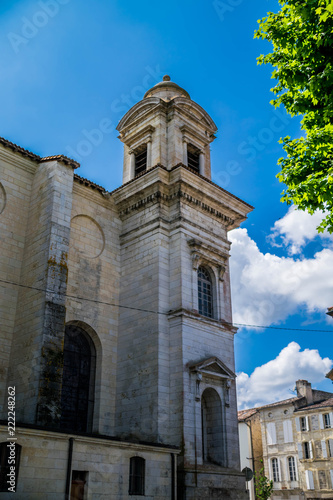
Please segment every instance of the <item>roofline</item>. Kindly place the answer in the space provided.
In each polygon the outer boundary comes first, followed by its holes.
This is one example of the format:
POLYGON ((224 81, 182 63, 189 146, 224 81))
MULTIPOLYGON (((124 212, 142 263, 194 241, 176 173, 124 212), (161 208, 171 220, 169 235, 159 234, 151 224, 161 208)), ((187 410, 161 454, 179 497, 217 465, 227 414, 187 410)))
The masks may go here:
POLYGON ((23 148, 12 142, 0 136, 0 144, 10 149, 14 152, 18 153, 24 157, 27 157, 33 161, 40 163, 51 161, 59 161, 67 165, 71 166, 75 169, 80 167, 80 163, 64 155, 57 155, 42 157, 28 150, 23 148))

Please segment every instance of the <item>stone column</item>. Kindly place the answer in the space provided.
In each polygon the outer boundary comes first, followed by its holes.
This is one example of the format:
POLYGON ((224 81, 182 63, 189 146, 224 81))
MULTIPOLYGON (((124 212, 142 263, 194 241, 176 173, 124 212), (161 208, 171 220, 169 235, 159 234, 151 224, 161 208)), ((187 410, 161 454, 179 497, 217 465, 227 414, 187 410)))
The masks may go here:
POLYGON ((132 180, 135 176, 135 155, 133 150, 130 150, 129 155, 130 153, 130 180, 132 180))
POLYGON ((147 142, 147 164, 146 168, 147 170, 152 167, 151 163, 151 160, 152 144, 151 140, 147 142))
POLYGON ((205 156, 203 152, 200 152, 199 155, 199 173, 204 176, 205 174, 205 156))
POLYGON ((183 164, 187 166, 188 166, 187 148, 187 143, 184 139, 183 142, 183 164))

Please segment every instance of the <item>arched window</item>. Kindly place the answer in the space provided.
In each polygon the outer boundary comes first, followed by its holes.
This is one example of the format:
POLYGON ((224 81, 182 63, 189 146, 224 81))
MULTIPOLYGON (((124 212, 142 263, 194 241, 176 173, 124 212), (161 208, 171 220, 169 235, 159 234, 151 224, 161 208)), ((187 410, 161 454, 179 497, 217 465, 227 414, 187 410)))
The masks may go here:
POLYGON ((291 481, 295 481, 297 480, 296 469, 296 464, 295 459, 293 456, 289 456, 291 457, 288 457, 288 462, 289 476, 289 480, 291 481))
POLYGON ((129 488, 129 495, 144 495, 145 485, 145 460, 141 457, 130 457, 130 465, 129 488))
POLYGON ((212 281, 209 273, 205 267, 201 266, 198 269, 198 308, 199 314, 211 318, 213 317, 213 290, 212 281))
POLYGON ((225 465, 224 439, 222 413, 222 406, 220 398, 217 392, 213 389, 209 388, 204 391, 202 395, 202 453, 204 461, 214 463, 218 465, 225 465))
POLYGON ((61 422, 62 428, 76 432, 90 432, 92 428, 93 413, 96 357, 95 347, 89 335, 81 328, 75 325, 67 325, 65 330, 64 353, 62 385, 61 402, 61 422))
POLYGON ((279 462, 277 458, 272 458, 271 462, 272 466, 272 474, 273 482, 280 482, 280 475, 279 462))

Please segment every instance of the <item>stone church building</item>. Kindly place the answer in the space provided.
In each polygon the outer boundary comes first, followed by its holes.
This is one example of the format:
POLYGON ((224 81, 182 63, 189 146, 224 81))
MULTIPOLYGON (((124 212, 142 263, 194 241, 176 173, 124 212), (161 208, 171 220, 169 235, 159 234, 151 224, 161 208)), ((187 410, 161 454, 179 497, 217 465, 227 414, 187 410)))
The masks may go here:
POLYGON ((123 185, 111 192, 77 175, 78 163, 64 156, 40 157, 4 139, 0 139, 1 313, 0 426, 0 497, 21 500, 98 499, 113 500, 146 498, 150 500, 246 499, 244 475, 240 472, 234 364, 234 336, 236 329, 232 326, 229 267, 230 245, 226 233, 245 220, 252 207, 211 181, 210 147, 217 129, 212 119, 185 91, 166 76, 126 113, 117 127, 124 148, 123 185), (11 496, 12 482, 17 494, 11 496))

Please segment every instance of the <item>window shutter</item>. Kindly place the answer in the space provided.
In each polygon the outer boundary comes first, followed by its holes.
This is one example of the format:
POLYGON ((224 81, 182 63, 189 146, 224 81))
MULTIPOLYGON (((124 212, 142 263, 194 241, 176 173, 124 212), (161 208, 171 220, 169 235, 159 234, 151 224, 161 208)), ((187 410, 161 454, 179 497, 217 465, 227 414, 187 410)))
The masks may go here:
POLYGON ((294 456, 295 464, 296 479, 298 482, 299 478, 298 473, 298 469, 297 458, 295 457, 294 456))
POLYGON ((300 431, 300 418, 298 417, 297 416, 295 420, 296 422, 296 430, 299 431, 300 431))
POLYGON ((333 428, 333 412, 331 412, 329 413, 330 421, 330 427, 333 428))
POLYGON ((297 443, 298 451, 298 455, 300 460, 303 459, 303 450, 302 445, 301 443, 297 443))
POLYGON ((328 441, 329 449, 329 456, 332 457, 333 457, 333 439, 330 438, 328 441))
POLYGON ((313 475, 312 471, 308 470, 305 471, 306 481, 307 489, 309 490, 313 490, 314 488, 313 475))
POLYGON ((273 480, 272 465, 271 459, 268 459, 269 476, 269 479, 272 480, 273 480))
POLYGON ((333 470, 330 470, 331 485, 332 490, 333 488, 333 470))
POLYGON ((285 443, 293 442, 292 429, 292 424, 291 420, 287 420, 283 422, 284 440, 285 443))
POLYGON ((309 417, 307 416, 305 416, 306 427, 306 431, 309 431, 309 417))
POLYGON ((326 441, 324 440, 321 441, 322 452, 323 458, 327 458, 327 452, 326 441))
POLYGON ((313 457, 313 448, 312 443, 313 442, 309 441, 309 449, 310 459, 314 458, 313 457))
POLYGON ((324 429, 324 423, 323 414, 319 414, 319 419, 320 429, 324 429))
POLYGON ((269 445, 276 444, 276 432, 275 423, 273 422, 271 422, 267 424, 267 444, 269 445))

